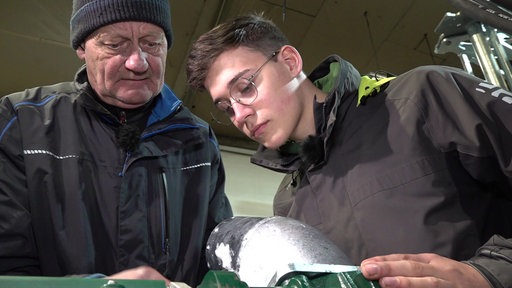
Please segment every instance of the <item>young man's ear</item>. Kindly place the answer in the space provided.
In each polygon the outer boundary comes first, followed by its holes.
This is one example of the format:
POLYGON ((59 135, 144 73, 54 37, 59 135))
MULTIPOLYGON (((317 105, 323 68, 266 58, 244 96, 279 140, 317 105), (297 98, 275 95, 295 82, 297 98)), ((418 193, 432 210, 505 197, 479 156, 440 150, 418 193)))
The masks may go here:
POLYGON ((299 52, 294 47, 289 45, 286 45, 281 48, 281 57, 288 68, 291 74, 295 76, 302 72, 303 64, 301 56, 299 52))

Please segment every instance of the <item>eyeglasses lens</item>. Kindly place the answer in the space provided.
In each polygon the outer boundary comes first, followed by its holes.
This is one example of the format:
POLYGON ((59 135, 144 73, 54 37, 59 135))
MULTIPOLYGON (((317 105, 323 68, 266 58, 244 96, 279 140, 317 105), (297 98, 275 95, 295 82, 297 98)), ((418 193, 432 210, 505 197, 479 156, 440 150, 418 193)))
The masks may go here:
POLYGON ((241 104, 246 105, 250 105, 255 99, 257 95, 257 90, 255 84, 250 80, 241 76, 231 87, 230 92, 230 96, 236 101, 241 104))
POLYGON ((212 107, 212 112, 210 113, 212 117, 212 121, 213 120, 220 125, 229 126, 232 124, 232 120, 231 120, 234 115, 234 112, 231 106, 231 103, 227 101, 221 101, 216 104, 216 106, 212 107))
MULTIPOLYGON (((251 105, 256 98, 258 93, 255 85, 252 81, 247 78, 241 77, 231 86, 230 91, 230 95, 233 100, 240 104, 245 105, 251 105)), ((234 115, 234 111, 231 103, 226 100, 222 100, 216 104, 216 108, 211 114, 213 120, 222 125, 231 125, 234 115)))

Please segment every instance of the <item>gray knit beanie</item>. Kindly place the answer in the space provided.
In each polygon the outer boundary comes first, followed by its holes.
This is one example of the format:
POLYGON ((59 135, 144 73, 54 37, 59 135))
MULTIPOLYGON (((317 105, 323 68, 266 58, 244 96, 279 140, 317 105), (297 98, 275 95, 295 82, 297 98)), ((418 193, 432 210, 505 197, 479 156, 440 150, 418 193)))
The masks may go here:
POLYGON ((138 21, 151 23, 161 27, 164 31, 168 44, 168 49, 172 44, 172 32, 169 0, 73 0, 73 9, 70 24, 70 38, 73 49, 77 49, 90 34, 99 28, 116 22, 133 21, 138 21))

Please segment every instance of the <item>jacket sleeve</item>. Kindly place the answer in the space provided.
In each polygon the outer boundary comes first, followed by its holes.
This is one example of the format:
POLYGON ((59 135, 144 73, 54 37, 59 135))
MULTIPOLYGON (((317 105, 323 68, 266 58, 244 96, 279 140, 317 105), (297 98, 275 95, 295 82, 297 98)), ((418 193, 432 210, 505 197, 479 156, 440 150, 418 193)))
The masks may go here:
POLYGON ((483 246, 477 251, 476 255, 467 262, 481 272, 489 281, 493 287, 512 287, 512 239, 506 239, 498 235, 495 235, 483 246))
POLYGON ((40 271, 35 243, 33 235, 27 188, 26 182, 30 179, 26 179, 23 158, 22 144, 20 130, 17 124, 15 115, 11 106, 5 97, 0 103, 0 223, 0 274, 5 275, 40 275, 40 271))
MULTIPOLYGON (((210 190, 210 199, 209 204, 206 236, 202 247, 206 250, 206 246, 208 239, 208 237, 217 225, 224 220, 233 216, 232 208, 225 192, 225 172, 217 140, 213 132, 210 127, 210 145, 213 157, 212 166, 212 178, 210 190)), ((206 261, 206 257, 202 257, 201 259, 199 275, 205 275, 208 269, 206 261)), ((206 251, 203 251, 202 255, 206 255, 206 251)))
POLYGON ((427 102, 423 112, 428 120, 428 129, 434 144, 442 151, 458 151, 461 165, 475 179, 495 191, 500 191, 502 197, 512 200, 512 93, 469 74, 459 69, 446 67, 442 68, 424 68, 427 72, 424 81, 412 78, 417 84, 427 102))
POLYGON ((225 172, 217 140, 212 129, 210 127, 210 140, 215 160, 212 161, 213 177, 212 185, 210 188, 211 192, 210 196, 208 228, 210 232, 222 221, 233 216, 231 205, 225 193, 225 172))
MULTIPOLYGON (((478 78, 457 69, 448 68, 440 73, 431 73, 427 78, 434 95, 429 106, 431 117, 431 132, 435 135, 434 139, 442 150, 458 150, 461 165, 476 180, 486 186, 491 193, 498 193, 498 197, 511 204, 512 197, 512 93, 478 78)), ((467 261, 471 265, 480 271, 491 283, 495 287, 512 287, 512 239, 506 239, 496 234, 483 246, 476 252, 476 256, 467 261)), ((511 219, 503 219, 503 225, 509 225, 511 219)))

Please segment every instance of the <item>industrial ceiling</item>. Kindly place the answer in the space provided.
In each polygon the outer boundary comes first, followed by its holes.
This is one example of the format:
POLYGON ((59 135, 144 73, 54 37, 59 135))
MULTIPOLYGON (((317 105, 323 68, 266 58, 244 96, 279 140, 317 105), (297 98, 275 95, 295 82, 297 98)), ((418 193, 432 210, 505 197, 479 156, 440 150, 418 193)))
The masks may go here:
MULTIPOLYGON (((436 55, 434 49, 440 35, 433 32, 446 12, 458 12, 445 0, 295 0, 170 0, 175 39, 167 59, 166 81, 189 108, 204 119, 211 122, 220 142, 225 145, 253 149, 257 146, 233 127, 221 126, 211 121, 209 114, 210 100, 208 95, 191 91, 186 87, 185 66, 187 53, 191 44, 198 36, 218 23, 239 15, 255 11, 262 12, 273 20, 287 35, 292 43, 302 53, 306 74, 328 55, 334 53, 353 63, 362 74, 383 69, 396 75, 419 65, 433 64, 461 67, 458 57, 454 54, 436 55)), ((71 0, 6 0, 0 2, 0 52, 1 74, 0 96, 31 87, 71 80, 81 63, 69 44, 69 19, 71 11, 71 0)))

